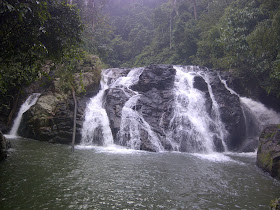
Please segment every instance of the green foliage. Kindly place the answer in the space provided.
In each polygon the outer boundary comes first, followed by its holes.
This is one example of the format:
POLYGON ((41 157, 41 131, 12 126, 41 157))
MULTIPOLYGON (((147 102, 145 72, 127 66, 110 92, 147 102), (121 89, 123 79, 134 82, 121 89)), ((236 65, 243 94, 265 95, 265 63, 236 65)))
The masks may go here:
POLYGON ((270 204, 270 206, 271 210, 279 210, 280 208, 280 198, 274 200, 272 200, 270 204))
POLYGON ((7 115, 11 106, 15 96, 21 88, 28 85, 38 78, 42 66, 49 58, 57 62, 61 62, 67 54, 79 44, 81 40, 82 25, 79 17, 78 10, 73 6, 69 5, 62 1, 42 0, 43 1, 29 0, 4 0, 0 2, 0 86, 1 93, 0 98, 0 112, 7 115))

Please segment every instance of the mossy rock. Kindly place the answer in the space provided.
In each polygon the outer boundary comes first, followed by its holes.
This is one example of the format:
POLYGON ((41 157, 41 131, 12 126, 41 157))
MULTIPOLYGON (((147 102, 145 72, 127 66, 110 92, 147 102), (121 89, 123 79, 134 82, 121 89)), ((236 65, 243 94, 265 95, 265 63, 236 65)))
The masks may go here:
POLYGON ((272 210, 280 210, 280 198, 277 199, 273 200, 272 200, 270 205, 271 209, 272 210))
POLYGON ((279 145, 280 139, 280 132, 279 125, 270 125, 266 127, 265 127, 261 135, 260 136, 258 149, 257 156, 257 166, 259 167, 266 172, 268 172, 271 176, 276 178, 280 180, 280 143, 279 145))

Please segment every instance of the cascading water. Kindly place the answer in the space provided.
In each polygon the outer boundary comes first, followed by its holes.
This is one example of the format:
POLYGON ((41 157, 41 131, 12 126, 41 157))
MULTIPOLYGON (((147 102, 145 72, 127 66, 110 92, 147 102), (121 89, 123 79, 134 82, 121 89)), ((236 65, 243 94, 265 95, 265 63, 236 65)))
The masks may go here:
POLYGON ((121 112, 122 117, 121 118, 120 130, 118 134, 121 144, 133 149, 140 149, 141 143, 141 135, 145 130, 148 139, 154 147, 157 152, 163 150, 159 140, 152 130, 150 126, 135 108, 138 100, 141 96, 138 92, 131 90, 130 87, 138 82, 140 76, 144 69, 145 68, 136 68, 129 71, 129 73, 125 76, 121 76, 117 78, 114 77, 114 69, 105 70, 102 73, 101 89, 97 95, 93 98, 91 100, 87 107, 85 114, 85 120, 83 124, 82 135, 82 144, 87 145, 94 144, 109 145, 114 143, 113 137, 110 128, 108 116, 103 105, 103 100, 105 92, 108 88, 117 88, 122 90, 129 99, 124 105, 121 112), (103 142, 99 141, 101 135, 103 138, 103 142))
POLYGON ((214 71, 194 66, 169 66, 159 65, 154 67, 127 69, 109 69, 102 72, 101 88, 98 94, 90 100, 85 113, 85 119, 82 130, 82 145, 111 145, 115 143, 128 148, 140 150, 161 151, 166 150, 196 153, 207 153, 233 151, 254 151, 257 143, 257 137, 265 124, 280 123, 280 116, 275 112, 266 108, 262 104, 247 98, 241 97, 229 87, 226 82, 214 71))
POLYGON ((280 114, 279 114, 273 110, 266 107, 261 103, 254 100, 246 97, 242 97, 229 87, 228 86, 226 80, 223 80, 219 74, 219 77, 221 81, 225 86, 227 90, 229 90, 231 94, 237 95, 240 99, 242 109, 246 124, 247 136, 247 138, 257 138, 264 127, 265 126, 271 124, 279 124, 280 122, 280 114))
MULTIPOLYGON (((133 94, 129 99, 124 105, 122 112, 121 124, 119 134, 121 144, 126 146, 132 149, 141 149, 141 139, 146 138, 152 145, 154 151, 162 151, 163 149, 162 145, 161 145, 160 141, 156 135, 152 130, 151 127, 145 120, 137 108, 137 103, 141 95, 137 92, 131 90, 133 94)), ((133 85, 137 83, 142 72, 143 72, 144 68, 137 69, 132 69, 126 78, 120 81, 123 81, 117 85, 123 84, 122 85, 129 89, 133 85)))
POLYGON ((191 66, 187 68, 174 66, 176 70, 175 85, 175 106, 174 115, 170 123, 169 138, 178 140, 172 144, 174 150, 182 150, 190 152, 200 152, 209 153, 215 151, 215 144, 217 141, 221 141, 223 146, 223 150, 227 150, 224 142, 223 142, 226 132, 222 125, 219 115, 218 105, 214 98, 213 94, 211 92, 211 87, 205 75, 202 75, 198 68, 191 66), (195 76, 201 76, 206 81, 210 93, 210 97, 212 101, 213 107, 210 113, 207 107, 205 93, 197 89, 193 86, 195 76))
POLYGON ((104 145, 108 145, 113 144, 113 137, 110 128, 109 124, 109 120, 105 108, 104 110, 103 101, 104 95, 109 86, 108 85, 111 71, 109 68, 108 70, 104 70, 102 73, 101 84, 101 88, 97 95, 91 99, 88 105, 87 106, 85 113, 85 121, 83 122, 82 135, 82 144, 85 145, 89 145, 93 143, 94 142, 98 142, 98 144, 104 145), (101 143, 99 139, 102 137, 102 141, 101 143))
POLYGON ((22 118, 23 114, 33 106, 37 101, 40 95, 40 93, 34 93, 27 98, 27 99, 22 105, 19 111, 17 116, 14 121, 14 123, 12 127, 10 132, 9 133, 10 136, 17 136, 18 129, 20 125, 22 118))

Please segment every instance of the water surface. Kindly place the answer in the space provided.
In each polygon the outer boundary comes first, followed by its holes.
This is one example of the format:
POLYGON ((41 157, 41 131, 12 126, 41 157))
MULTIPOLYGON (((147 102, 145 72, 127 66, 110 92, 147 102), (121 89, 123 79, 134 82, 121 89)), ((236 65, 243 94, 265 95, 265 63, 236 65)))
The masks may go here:
POLYGON ((13 139, 12 142, 13 148, 7 161, 0 164, 0 209, 140 209, 267 209, 271 200, 280 196, 280 184, 259 170, 255 165, 255 154, 221 154, 203 155, 171 152, 153 153, 122 149, 114 147, 105 148, 99 147, 78 147, 74 153, 70 153, 70 147, 65 145, 57 145, 25 139, 13 139))

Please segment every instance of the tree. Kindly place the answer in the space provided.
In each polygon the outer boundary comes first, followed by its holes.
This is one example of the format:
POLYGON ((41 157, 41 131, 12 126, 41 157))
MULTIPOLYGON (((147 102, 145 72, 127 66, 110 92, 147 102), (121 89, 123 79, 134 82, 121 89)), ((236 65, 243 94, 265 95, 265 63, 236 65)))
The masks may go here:
POLYGON ((41 69, 41 66, 48 58, 58 62, 63 58, 65 52, 79 44, 82 28, 77 9, 75 7, 59 1, 44 0, 40 1, 32 0, 2 0, 0 6, 0 87, 1 91, 0 100, 1 104, 0 111, 5 116, 10 112, 13 102, 16 101, 14 97, 18 94, 22 87, 28 85, 36 79, 41 69))

